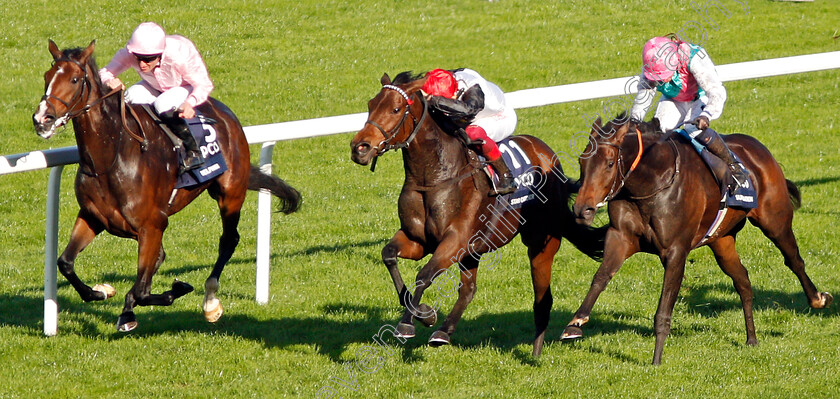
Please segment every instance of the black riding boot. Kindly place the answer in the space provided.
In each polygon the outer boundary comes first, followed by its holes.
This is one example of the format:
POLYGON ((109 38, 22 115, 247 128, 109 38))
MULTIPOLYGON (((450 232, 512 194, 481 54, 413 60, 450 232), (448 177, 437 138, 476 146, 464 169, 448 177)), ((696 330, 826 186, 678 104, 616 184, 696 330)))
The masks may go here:
POLYGON ((183 163, 181 173, 201 167, 204 163, 204 159, 196 141, 190 132, 188 124, 183 118, 177 117, 160 117, 178 138, 182 140, 186 153, 183 163))
POLYGON ((709 152, 718 157, 728 165, 732 178, 735 182, 729 182, 728 187, 730 195, 733 195, 738 187, 749 187, 749 173, 746 169, 743 164, 737 161, 729 148, 717 132, 710 128, 707 128, 696 137, 699 142, 705 145, 709 152))
POLYGON ((496 190, 492 190, 488 195, 493 196, 508 194, 514 192, 517 187, 515 180, 507 165, 505 163, 503 158, 499 157, 497 160, 490 162, 490 163, 499 175, 500 178, 496 190))

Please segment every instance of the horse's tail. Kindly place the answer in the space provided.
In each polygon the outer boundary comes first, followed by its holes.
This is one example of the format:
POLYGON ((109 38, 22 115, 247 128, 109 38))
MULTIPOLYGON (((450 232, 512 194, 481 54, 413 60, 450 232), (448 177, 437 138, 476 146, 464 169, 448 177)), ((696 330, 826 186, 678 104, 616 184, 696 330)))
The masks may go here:
POLYGON ((292 213, 298 210, 300 203, 300 193, 277 176, 271 174, 267 174, 261 171, 257 166, 252 164, 251 167, 248 188, 250 190, 258 191, 262 189, 266 189, 281 200, 281 205, 279 211, 288 214, 292 213))
POLYGON ((788 194, 795 211, 801 207, 802 198, 801 200, 801 194, 798 188, 795 183, 785 178, 787 187, 788 194))
MULTIPOLYGON (((574 214, 571 208, 571 204, 567 204, 563 207, 568 216, 564 219, 568 221, 565 225, 563 236, 579 250, 592 259, 599 262, 603 260, 605 239, 609 224, 599 227, 592 227, 583 225, 576 222, 574 214)), ((576 181, 570 179, 565 182, 567 192, 571 194, 579 192, 580 184, 576 181)))

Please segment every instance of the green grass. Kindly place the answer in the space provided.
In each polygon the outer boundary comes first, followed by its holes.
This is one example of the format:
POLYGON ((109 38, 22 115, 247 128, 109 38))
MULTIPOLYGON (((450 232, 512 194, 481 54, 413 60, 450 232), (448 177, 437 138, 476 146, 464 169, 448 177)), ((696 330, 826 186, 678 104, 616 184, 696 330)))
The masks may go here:
MULTIPOLYGON (((227 312, 217 325, 208 325, 200 314, 202 284, 215 257, 220 226, 214 202, 206 195, 172 219, 164 243, 169 256, 154 280, 153 291, 161 292, 176 278, 192 283, 198 290, 168 307, 138 308, 139 329, 127 334, 116 333, 114 324, 136 273, 136 243, 102 234, 78 259, 77 270, 86 282, 114 284, 119 296, 103 303, 84 303, 67 283, 59 278, 59 335, 42 337, 43 248, 47 170, 0 177, 0 365, 0 397, 310 397, 336 389, 336 397, 419 397, 830 397, 838 393, 840 307, 810 311, 798 283, 770 242, 750 225, 739 235, 739 250, 754 282, 758 347, 746 347, 743 318, 737 295, 706 248, 691 253, 662 367, 649 366, 653 349, 652 320, 661 287, 662 269, 655 257, 641 254, 629 259, 599 300, 582 341, 561 344, 561 330, 583 298, 597 265, 565 243, 555 262, 553 278, 554 308, 542 358, 531 358, 532 291, 524 247, 518 242, 501 249, 502 265, 478 272, 479 289, 449 347, 433 349, 424 345, 431 331, 418 327, 418 337, 404 345, 387 339, 394 353, 364 360, 380 327, 397 322, 401 311, 378 253, 397 227, 396 201, 402 177, 400 156, 391 153, 381 159, 375 174, 349 161, 349 134, 277 143, 274 172, 302 191, 304 206, 298 214, 273 216, 270 303, 262 307, 254 302, 256 196, 250 194, 241 222, 242 242, 223 275, 220 297, 227 312), (349 381, 347 367, 355 372, 355 390, 340 385, 338 379, 349 381)), ((364 111, 384 72, 466 66, 476 69, 508 91, 625 76, 638 71, 640 46, 651 36, 679 30, 688 20, 700 20, 687 1, 372 1, 194 1, 189 8, 174 1, 59 1, 0 2, 5 14, 0 40, 4 61, 0 71, 0 154, 74 145, 72 128, 46 143, 33 133, 30 117, 43 91, 43 74, 50 66, 47 38, 63 47, 84 46, 96 38, 98 62, 103 67, 140 21, 156 20, 169 32, 190 37, 202 52, 216 86, 215 96, 230 105, 246 126, 364 111)), ((728 83, 729 101, 718 131, 751 133, 767 145, 802 191, 804 205, 795 215, 794 228, 811 277, 820 289, 840 294, 840 261, 837 199, 840 192, 839 71, 822 72, 728 83)), ((707 49, 718 64, 839 50, 836 4, 829 0, 798 4, 753 0, 746 15, 733 0, 721 0, 732 16, 713 15, 720 29, 705 24, 707 49)), ((604 101, 596 100, 519 110, 519 132, 537 135, 558 151, 567 151, 573 133, 589 129, 581 115, 601 112, 604 101)), ((71 186, 76 166, 67 166, 62 184, 59 242, 64 249, 77 209, 71 186)), ((405 278, 412 279, 423 262, 400 262, 405 278)), ((138 77, 130 72, 123 79, 133 84, 138 77)))

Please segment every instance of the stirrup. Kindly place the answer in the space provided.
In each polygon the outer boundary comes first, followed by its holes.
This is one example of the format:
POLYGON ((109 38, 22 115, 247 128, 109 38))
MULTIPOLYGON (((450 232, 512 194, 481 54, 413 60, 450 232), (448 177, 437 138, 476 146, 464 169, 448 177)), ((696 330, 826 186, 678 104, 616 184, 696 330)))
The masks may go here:
POLYGON ((488 195, 491 196, 496 196, 509 194, 515 192, 518 187, 515 181, 512 177, 501 178, 498 185, 495 189, 491 189, 488 195), (503 184, 506 180, 508 184, 503 184))
POLYGON ((189 151, 180 166, 179 174, 186 173, 184 172, 200 168, 204 164, 205 160, 200 156, 201 155, 193 152, 191 156, 189 151))

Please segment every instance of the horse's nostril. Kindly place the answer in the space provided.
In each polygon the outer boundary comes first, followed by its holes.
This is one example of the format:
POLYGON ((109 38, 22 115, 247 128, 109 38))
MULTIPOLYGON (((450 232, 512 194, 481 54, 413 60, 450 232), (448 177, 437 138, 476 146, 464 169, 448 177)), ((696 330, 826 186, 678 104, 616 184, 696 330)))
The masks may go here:
POLYGON ((359 153, 365 153, 370 149, 370 145, 367 143, 361 143, 355 147, 356 152, 359 153))

